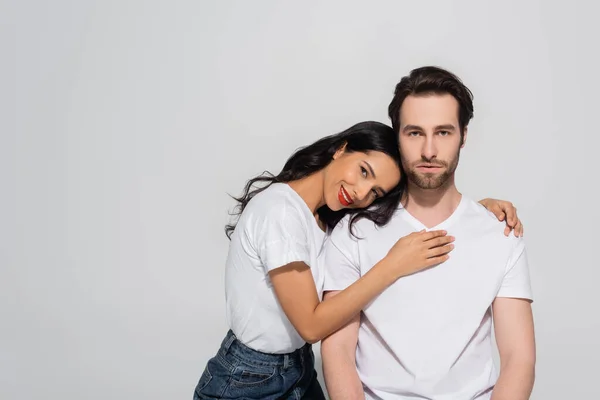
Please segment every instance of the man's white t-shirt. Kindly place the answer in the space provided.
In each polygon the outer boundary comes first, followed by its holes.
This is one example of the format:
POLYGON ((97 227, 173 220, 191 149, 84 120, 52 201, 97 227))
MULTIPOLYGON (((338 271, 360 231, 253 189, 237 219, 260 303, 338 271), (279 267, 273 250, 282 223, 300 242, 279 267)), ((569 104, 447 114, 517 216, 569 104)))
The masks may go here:
POLYGON ((230 328, 240 341, 249 347, 262 352, 279 354, 291 352, 303 346, 305 342, 293 326, 281 308, 268 274, 272 270, 296 261, 301 261, 310 266, 317 290, 317 294, 321 299, 324 274, 317 264, 318 257, 323 245, 325 234, 318 225, 310 209, 301 197, 288 184, 276 183, 253 197, 244 210, 232 235, 226 264, 225 281, 227 319, 230 328))
MULTIPOLYGON (((457 209, 447 220, 429 230, 443 229, 456 238, 449 260, 440 265, 400 279, 369 304, 362 312, 356 356, 357 369, 368 399, 425 399, 446 400, 489 399, 498 374, 493 364, 491 332, 492 322, 491 305, 496 297, 512 297, 532 300, 527 258, 523 239, 504 235, 504 223, 500 222, 481 205, 463 196, 457 209)), ((325 291, 343 290, 362 276, 385 256, 398 239, 426 227, 404 209, 400 207, 388 225, 379 228, 367 220, 357 221, 353 231, 361 240, 350 235, 347 228, 347 218, 334 230, 324 246, 325 291)))

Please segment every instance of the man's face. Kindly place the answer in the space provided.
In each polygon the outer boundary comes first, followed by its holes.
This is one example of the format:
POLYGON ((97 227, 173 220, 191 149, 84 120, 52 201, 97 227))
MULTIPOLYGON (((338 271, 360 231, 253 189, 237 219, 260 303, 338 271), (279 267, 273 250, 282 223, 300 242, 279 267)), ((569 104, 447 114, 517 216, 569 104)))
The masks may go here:
POLYGON ((467 133, 465 128, 464 139, 462 143, 458 118, 459 105, 455 98, 449 94, 429 94, 431 95, 407 96, 400 109, 400 123, 399 140, 403 166, 410 182, 423 189, 436 189, 441 187, 453 176, 458 164, 460 150, 464 145, 467 133))

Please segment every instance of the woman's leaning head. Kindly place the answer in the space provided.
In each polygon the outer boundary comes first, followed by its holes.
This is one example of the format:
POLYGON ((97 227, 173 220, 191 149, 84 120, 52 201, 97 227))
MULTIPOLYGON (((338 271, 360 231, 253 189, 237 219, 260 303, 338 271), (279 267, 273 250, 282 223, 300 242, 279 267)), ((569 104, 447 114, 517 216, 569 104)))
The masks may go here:
MULTIPOLYGON (((280 182, 287 183, 308 177, 318 172, 322 174, 324 205, 317 210, 319 217, 329 228, 333 228, 345 215, 351 214, 353 222, 364 217, 378 224, 387 223, 398 206, 403 189, 401 181, 402 171, 397 137, 392 128, 379 122, 368 121, 359 123, 339 133, 325 137, 297 151, 288 159, 280 173, 275 176, 264 174, 247 182, 242 196, 235 199, 239 202, 237 213, 241 213, 252 197, 273 183, 280 182), (265 182, 268 185, 258 188, 253 188, 254 183, 265 182)), ((230 235, 236 225, 227 225, 226 232, 230 235)))

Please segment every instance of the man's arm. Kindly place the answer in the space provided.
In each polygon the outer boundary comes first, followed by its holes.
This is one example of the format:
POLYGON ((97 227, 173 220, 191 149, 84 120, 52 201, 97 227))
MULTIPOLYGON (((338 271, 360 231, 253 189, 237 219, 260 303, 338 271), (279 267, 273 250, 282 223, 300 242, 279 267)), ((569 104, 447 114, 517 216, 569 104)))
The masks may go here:
MULTIPOLYGON (((321 343, 321 351, 324 375, 327 390, 329 395, 332 400, 364 400, 364 391, 356 369, 356 361, 355 357, 360 321, 360 315, 358 315, 341 329, 324 339, 321 343)), ((334 296, 340 292, 334 291, 325 293, 325 298, 334 296)))
POLYGON ((536 356, 533 319, 530 301, 526 299, 497 297, 493 304, 493 316, 496 339, 500 356, 500 374, 492 395, 492 400, 529 400, 534 385, 536 356))

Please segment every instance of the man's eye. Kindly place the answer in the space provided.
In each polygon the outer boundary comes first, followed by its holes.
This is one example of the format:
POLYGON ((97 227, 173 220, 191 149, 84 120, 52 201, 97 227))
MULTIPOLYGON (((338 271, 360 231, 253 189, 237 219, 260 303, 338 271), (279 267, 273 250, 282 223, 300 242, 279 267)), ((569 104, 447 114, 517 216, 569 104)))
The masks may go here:
POLYGON ((441 136, 448 136, 450 133, 447 131, 441 131, 437 133, 441 136))

